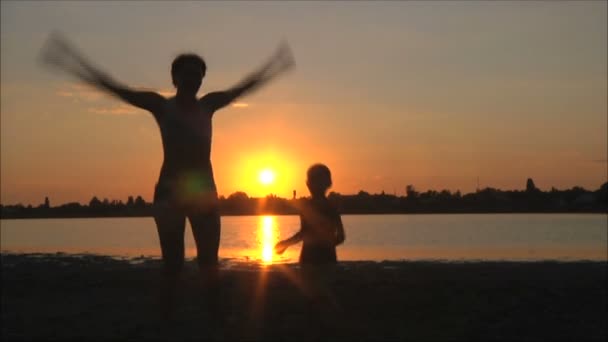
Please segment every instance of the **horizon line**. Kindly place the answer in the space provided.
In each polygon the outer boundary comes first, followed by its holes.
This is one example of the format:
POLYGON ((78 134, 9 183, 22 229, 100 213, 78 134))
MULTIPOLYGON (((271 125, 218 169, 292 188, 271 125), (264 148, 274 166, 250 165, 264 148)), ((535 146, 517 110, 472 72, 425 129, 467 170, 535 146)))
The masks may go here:
MULTIPOLYGON (((478 193, 488 189, 497 190, 503 192, 527 192, 526 188, 520 189, 502 189, 488 186, 483 188, 479 188, 471 192, 464 193, 459 190, 453 191, 446 189, 439 190, 429 189, 423 192, 417 191, 415 187, 412 188, 419 194, 422 194, 430 192, 435 192, 439 193, 447 191, 451 194, 461 193, 461 196, 478 193)), ((255 197, 249 196, 245 191, 236 191, 227 196, 222 194, 217 196, 218 200, 223 198, 225 200, 229 198, 230 196, 238 193, 242 193, 246 195, 248 199, 266 199, 270 197, 273 197, 278 199, 289 200, 309 198, 310 194, 303 196, 288 198, 290 197, 281 197, 275 194, 271 193, 261 197, 255 197)), ((407 194, 397 195, 396 192, 390 193, 383 190, 379 193, 373 193, 363 190, 359 190, 357 193, 349 194, 332 191, 327 192, 328 197, 332 194, 336 194, 340 196, 356 196, 362 193, 366 193, 371 196, 384 195, 399 197, 407 197, 407 194)), ((605 187, 608 188, 608 181, 605 181, 598 189, 590 190, 582 186, 575 185, 570 188, 564 189, 561 190, 552 186, 550 190, 544 191, 537 187, 533 188, 541 192, 550 192, 554 190, 561 191, 567 191, 579 188, 588 192, 593 192, 598 191, 605 187)), ((89 202, 96 198, 101 202, 108 200, 109 203, 116 202, 120 203, 123 200, 110 199, 106 198, 100 199, 94 194, 89 202)), ((153 199, 151 202, 146 201, 143 196, 138 195, 136 196, 128 196, 126 202, 123 202, 123 204, 127 203, 129 197, 133 198, 134 202, 137 198, 141 198, 146 203, 153 203, 153 199)), ((15 206, 19 205, 28 206, 33 205, 29 203, 26 205, 21 203, 11 204, 4 204, 0 201, 0 206, 15 206)), ((82 204, 78 201, 77 201, 63 203, 62 205, 75 203, 82 204)), ((50 196, 45 196, 44 203, 48 198, 50 202, 50 196)), ((85 201, 84 205, 89 205, 85 201)))

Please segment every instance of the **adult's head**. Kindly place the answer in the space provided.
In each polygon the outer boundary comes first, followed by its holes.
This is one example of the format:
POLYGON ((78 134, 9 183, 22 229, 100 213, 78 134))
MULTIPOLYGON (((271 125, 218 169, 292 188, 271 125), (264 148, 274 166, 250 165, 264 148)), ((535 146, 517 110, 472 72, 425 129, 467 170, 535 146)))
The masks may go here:
POLYGON ((206 63, 200 56, 190 53, 185 54, 181 54, 174 59, 171 66, 171 72, 173 84, 180 92, 196 94, 201 86, 203 77, 205 76, 206 70, 206 63))

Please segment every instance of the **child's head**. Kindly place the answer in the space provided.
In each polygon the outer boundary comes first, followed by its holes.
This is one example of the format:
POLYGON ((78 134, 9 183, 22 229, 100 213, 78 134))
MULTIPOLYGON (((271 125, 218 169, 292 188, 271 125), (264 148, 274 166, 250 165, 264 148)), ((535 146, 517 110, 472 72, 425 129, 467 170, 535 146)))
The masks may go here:
POLYGON ((324 195, 327 190, 332 186, 331 172, 327 166, 322 164, 314 164, 308 169, 307 174, 307 181, 306 183, 311 194, 314 196, 324 195))

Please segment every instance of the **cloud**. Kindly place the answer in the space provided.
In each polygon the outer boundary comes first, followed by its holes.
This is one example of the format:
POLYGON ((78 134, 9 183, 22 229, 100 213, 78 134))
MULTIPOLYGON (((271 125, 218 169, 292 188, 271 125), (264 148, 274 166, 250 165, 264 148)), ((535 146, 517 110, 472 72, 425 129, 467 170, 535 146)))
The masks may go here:
POLYGON ((75 84, 71 84, 56 90, 56 95, 62 97, 66 97, 71 98, 77 100, 82 100, 88 102, 92 102, 97 101, 101 99, 107 95, 95 89, 85 85, 75 84))
POLYGON ((250 104, 241 102, 237 102, 232 104, 232 107, 239 108, 245 108, 250 106, 248 105, 250 104))
POLYGON ((157 93, 164 97, 171 97, 175 95, 175 91, 173 90, 166 90, 162 89, 162 90, 157 91, 157 93))
POLYGON ((143 113, 143 111, 133 107, 124 105, 119 105, 121 106, 117 106, 106 108, 89 108, 88 111, 95 114, 110 115, 134 115, 143 113))
POLYGON ((56 95, 63 97, 73 97, 75 96, 75 92, 68 91, 64 90, 61 90, 56 92, 56 95))

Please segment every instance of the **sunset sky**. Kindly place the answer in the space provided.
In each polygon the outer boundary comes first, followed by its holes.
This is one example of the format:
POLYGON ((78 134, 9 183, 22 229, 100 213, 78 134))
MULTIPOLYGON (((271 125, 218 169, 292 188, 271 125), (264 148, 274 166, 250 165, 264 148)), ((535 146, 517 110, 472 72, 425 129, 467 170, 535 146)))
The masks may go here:
POLYGON ((29 203, 37 205, 49 195, 52 205, 75 201, 86 203, 93 197, 124 200, 130 195, 141 195, 150 202, 163 157, 159 130, 151 114, 123 105, 119 100, 98 92, 65 75, 42 67, 36 58, 50 31, 60 30, 101 68, 119 81, 133 87, 154 89, 169 97, 173 92, 169 63, 181 52, 195 52, 204 57, 209 67, 200 94, 231 87, 271 55, 281 40, 288 40, 296 59, 296 69, 214 116, 212 158, 219 194, 226 196, 242 190, 251 196, 306 194, 305 169, 316 161, 326 163, 333 172, 334 191, 352 195, 360 190, 404 194, 409 183, 421 191, 446 189, 471 193, 479 185, 507 189, 523 189, 529 176, 542 190, 571 188, 576 185, 595 190, 608 179, 607 153, 607 5, 606 1, 480 2, 259 2, 105 2, 1 1, 1 204, 29 203))

